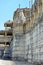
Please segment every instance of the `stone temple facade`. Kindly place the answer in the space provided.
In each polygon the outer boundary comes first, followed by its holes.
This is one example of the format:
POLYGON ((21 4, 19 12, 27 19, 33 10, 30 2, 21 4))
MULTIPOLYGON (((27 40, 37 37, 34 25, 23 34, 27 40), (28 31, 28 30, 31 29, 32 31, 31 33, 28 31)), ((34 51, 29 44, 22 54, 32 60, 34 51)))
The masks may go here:
MULTIPOLYGON (((13 17, 13 21, 9 22, 9 21, 4 24, 5 28, 4 35, 6 36, 4 37, 5 39, 10 36, 12 37, 10 37, 11 39, 8 38, 6 42, 6 39, 4 43, 5 43, 5 45, 4 49, 6 49, 6 46, 8 43, 9 47, 8 45, 9 48, 8 47, 7 52, 8 50, 9 49, 10 52, 9 52, 8 56, 12 58, 12 60, 18 59, 22 59, 23 61, 23 59, 29 62, 43 62, 43 0, 35 0, 34 5, 33 3, 32 8, 18 8, 14 13, 13 17)), ((6 57, 6 55, 4 52, 3 58, 5 54, 6 57)), ((2 31, 1 35, 3 33, 2 31)), ((3 41, 2 39, 1 43, 3 41)))
POLYGON ((4 25, 5 26, 5 30, 1 30, 0 33, 0 58, 3 58, 4 60, 4 57, 10 57, 10 51, 9 53, 10 49, 10 43, 12 39, 12 34, 13 36, 12 31, 12 22, 9 21, 11 20, 7 21, 4 25))

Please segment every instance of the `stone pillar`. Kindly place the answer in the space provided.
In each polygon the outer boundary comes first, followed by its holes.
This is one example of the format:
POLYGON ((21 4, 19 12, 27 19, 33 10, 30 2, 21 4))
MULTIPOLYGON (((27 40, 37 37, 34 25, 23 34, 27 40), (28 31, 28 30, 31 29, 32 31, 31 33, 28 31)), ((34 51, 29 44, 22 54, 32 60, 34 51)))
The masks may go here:
POLYGON ((7 38, 6 40, 7 32, 5 30, 5 45, 6 47, 6 42, 7 38))
POLYGON ((31 30, 30 34, 30 38, 31 50, 31 62, 33 62, 33 34, 31 30))

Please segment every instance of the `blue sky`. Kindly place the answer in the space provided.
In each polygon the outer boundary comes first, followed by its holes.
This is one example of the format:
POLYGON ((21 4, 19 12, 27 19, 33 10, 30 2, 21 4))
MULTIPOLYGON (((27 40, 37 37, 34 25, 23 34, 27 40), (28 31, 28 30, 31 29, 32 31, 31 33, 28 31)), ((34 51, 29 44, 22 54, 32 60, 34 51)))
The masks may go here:
POLYGON ((4 23, 8 20, 13 20, 13 14, 15 10, 19 7, 19 3, 21 6, 20 7, 22 8, 29 7, 29 1, 31 0, 0 0, 0 30, 3 30, 4 28, 4 23))

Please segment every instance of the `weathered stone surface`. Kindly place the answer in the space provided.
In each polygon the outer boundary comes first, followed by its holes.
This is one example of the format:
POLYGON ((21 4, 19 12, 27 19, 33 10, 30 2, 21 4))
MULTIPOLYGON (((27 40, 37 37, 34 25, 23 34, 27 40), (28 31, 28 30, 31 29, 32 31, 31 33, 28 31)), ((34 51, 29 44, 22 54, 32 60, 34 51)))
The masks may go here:
POLYGON ((0 60, 0 65, 32 65, 30 64, 25 62, 13 61, 15 62, 11 61, 6 60, 8 61, 4 60, 0 60))

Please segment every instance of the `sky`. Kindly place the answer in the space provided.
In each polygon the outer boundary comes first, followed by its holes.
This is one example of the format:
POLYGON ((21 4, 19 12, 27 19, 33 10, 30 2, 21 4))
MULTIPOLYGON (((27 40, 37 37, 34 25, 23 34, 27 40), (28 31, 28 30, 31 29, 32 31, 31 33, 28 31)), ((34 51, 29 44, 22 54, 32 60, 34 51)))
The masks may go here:
MULTIPOLYGON (((29 7, 29 1, 31 0, 0 0, 0 30, 4 30, 4 23, 8 20, 13 20, 13 16, 14 12, 18 7, 19 9, 19 5, 20 3, 20 8, 24 8, 29 7)), ((33 1, 34 3, 34 0, 33 1)))

